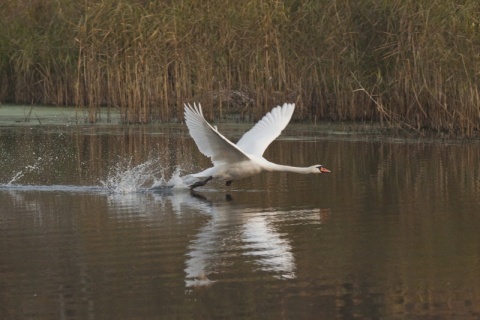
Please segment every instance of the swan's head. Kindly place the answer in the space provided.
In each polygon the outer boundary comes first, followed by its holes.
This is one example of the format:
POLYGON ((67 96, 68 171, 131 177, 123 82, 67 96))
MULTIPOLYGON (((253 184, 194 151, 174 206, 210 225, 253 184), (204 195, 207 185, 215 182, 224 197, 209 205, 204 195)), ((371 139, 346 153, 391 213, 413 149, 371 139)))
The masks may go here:
POLYGON ((312 168, 315 174, 316 173, 330 173, 331 171, 326 168, 322 165, 316 165, 312 167, 312 168))

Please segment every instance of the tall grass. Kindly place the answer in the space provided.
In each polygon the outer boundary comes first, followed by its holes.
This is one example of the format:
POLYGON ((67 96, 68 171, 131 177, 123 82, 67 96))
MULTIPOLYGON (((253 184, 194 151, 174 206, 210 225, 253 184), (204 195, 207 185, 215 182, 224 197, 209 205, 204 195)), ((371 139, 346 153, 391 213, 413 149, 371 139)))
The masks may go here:
POLYGON ((89 121, 96 122, 100 106, 120 109, 123 123, 138 123, 182 119, 182 104, 187 101, 202 101, 207 117, 222 117, 232 114, 256 119, 276 104, 285 101, 297 102, 299 107, 295 115, 299 119, 378 121, 419 130, 427 129, 464 137, 478 136, 480 124, 479 72, 480 68, 480 3, 473 0, 458 1, 422 0, 345 0, 275 1, 259 0, 235 1, 231 0, 191 1, 103 0, 91 1, 21 0, 2 2, 0 8, 0 54, 0 102, 74 105, 89 112, 89 121))

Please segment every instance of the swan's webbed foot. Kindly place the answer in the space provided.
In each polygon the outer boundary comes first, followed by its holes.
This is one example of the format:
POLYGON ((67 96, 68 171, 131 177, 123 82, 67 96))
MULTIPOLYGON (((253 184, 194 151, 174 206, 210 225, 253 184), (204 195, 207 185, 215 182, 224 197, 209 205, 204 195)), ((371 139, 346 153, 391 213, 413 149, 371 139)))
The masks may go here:
POLYGON ((192 190, 198 187, 203 186, 209 182, 209 181, 213 179, 212 175, 211 177, 210 175, 207 179, 200 181, 195 182, 195 183, 190 186, 190 190, 192 190))
POLYGON ((230 181, 226 181, 226 186, 230 186, 232 184, 233 180, 228 180, 230 181))

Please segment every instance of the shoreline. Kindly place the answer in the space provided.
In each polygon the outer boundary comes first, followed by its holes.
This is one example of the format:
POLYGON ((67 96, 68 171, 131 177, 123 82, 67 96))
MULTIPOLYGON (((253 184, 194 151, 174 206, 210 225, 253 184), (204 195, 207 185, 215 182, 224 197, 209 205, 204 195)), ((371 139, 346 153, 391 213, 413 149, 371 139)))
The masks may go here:
MULTIPOLYGON (((283 134, 298 139, 298 137, 321 139, 330 138, 335 139, 364 140, 391 140, 406 141, 410 140, 428 142, 479 142, 480 138, 465 138, 424 130, 420 131, 403 128, 399 126, 393 126, 383 125, 378 122, 370 121, 366 122, 342 121, 325 121, 295 120, 288 125, 283 134)), ((0 129, 12 127, 52 127, 87 126, 100 128, 106 126, 132 127, 139 126, 184 126, 183 122, 175 121, 153 121, 147 124, 125 124, 121 122, 121 116, 119 111, 111 108, 103 107, 99 109, 99 117, 94 123, 90 123, 88 111, 77 107, 51 106, 38 105, 34 106, 6 104, 0 106, 0 129)), ((242 130, 247 131, 256 121, 236 121, 228 117, 221 119, 216 119, 213 123, 218 124, 221 130, 228 132, 242 130)))

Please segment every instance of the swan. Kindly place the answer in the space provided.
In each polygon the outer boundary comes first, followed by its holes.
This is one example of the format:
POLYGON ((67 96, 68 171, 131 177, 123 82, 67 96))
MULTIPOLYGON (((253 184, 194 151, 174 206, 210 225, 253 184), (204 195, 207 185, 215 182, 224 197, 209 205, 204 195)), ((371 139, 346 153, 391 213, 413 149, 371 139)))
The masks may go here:
POLYGON ((204 185, 212 179, 218 179, 226 182, 227 187, 231 185, 232 181, 248 177, 264 171, 270 171, 290 172, 306 174, 330 173, 323 165, 315 165, 308 167, 296 167, 277 164, 264 159, 263 154, 267 147, 278 137, 289 122, 294 112, 295 104, 288 103, 275 107, 269 112, 251 129, 244 134, 236 145, 222 135, 215 126, 210 125, 203 116, 201 105, 194 104, 185 104, 184 114, 187 127, 200 152, 211 159, 213 166, 198 173, 185 176, 189 178, 195 178, 196 182, 189 185, 191 190, 204 185))

